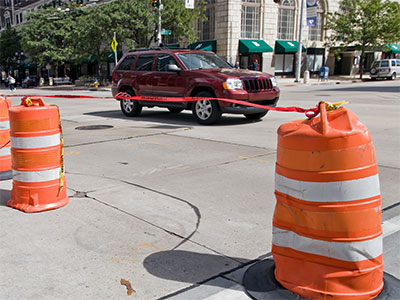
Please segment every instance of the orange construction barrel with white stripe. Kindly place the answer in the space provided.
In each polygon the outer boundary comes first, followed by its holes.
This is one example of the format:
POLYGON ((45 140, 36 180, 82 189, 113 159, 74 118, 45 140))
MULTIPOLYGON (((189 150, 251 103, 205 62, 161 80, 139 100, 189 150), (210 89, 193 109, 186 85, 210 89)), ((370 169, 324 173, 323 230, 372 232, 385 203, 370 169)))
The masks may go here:
POLYGON ((278 142, 275 183, 276 203, 273 220, 273 231, 272 252, 276 267, 274 276, 282 286, 301 297, 313 299, 373 299, 383 290, 383 273, 381 211, 381 199, 377 165, 370 133, 354 113, 343 107, 336 110, 327 111, 325 103, 321 102, 320 106, 321 116, 305 121, 300 120, 282 124, 278 130, 278 142))
POLYGON ((36 212, 58 208, 67 204, 69 200, 66 194, 66 187, 64 175, 63 154, 62 139, 59 110, 57 106, 45 104, 41 98, 33 99, 24 97, 22 101, 21 105, 11 107, 9 111, 10 117, 11 150, 13 179, 13 187, 11 193, 11 198, 7 205, 26 212, 36 212))
POLYGON ((10 179, 12 177, 11 164, 11 155, 10 148, 11 150, 10 137, 9 115, 8 111, 11 106, 11 103, 9 99, 0 97, 0 180, 10 179))

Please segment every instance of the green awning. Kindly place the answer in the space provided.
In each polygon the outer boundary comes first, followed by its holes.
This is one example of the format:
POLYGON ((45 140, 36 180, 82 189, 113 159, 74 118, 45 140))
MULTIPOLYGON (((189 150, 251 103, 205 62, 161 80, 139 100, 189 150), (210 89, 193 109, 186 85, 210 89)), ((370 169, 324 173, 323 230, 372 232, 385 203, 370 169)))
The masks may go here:
POLYGON ((400 52, 400 45, 396 44, 386 44, 385 46, 390 49, 390 52, 395 54, 399 54, 400 52))
POLYGON ((216 52, 216 40, 210 40, 208 41, 202 41, 193 43, 188 46, 189 49, 196 50, 211 51, 216 52))
MULTIPOLYGON (((293 53, 297 53, 298 49, 298 42, 296 41, 281 40, 277 40, 275 44, 275 54, 293 53)), ((306 50, 303 45, 302 47, 302 52, 305 52, 306 50)))
POLYGON ((243 40, 239 40, 239 53, 256 53, 269 52, 273 52, 273 50, 265 41, 261 40, 245 40, 241 39, 243 40))

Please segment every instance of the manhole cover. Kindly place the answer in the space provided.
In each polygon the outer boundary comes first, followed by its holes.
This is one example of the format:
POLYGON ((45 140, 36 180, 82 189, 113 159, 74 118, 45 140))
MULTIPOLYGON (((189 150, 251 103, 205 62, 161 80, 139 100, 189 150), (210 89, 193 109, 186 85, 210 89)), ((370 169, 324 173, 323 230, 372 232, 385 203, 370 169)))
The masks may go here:
POLYGON ((113 128, 115 126, 109 125, 91 125, 87 126, 81 126, 74 128, 77 130, 97 130, 113 128))

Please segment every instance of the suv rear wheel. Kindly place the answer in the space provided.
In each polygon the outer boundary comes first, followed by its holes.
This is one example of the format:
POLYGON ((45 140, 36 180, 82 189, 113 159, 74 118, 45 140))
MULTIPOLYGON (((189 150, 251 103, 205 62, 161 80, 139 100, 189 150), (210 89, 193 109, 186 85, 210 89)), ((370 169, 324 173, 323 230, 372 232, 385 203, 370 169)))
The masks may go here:
MULTIPOLYGON (((217 102, 218 101, 212 100, 205 99, 207 100, 200 100, 195 102, 193 108, 193 114, 198 123, 205 125, 209 125, 214 123, 218 121, 221 116, 221 112, 217 102)), ((202 91, 198 93, 193 97, 214 98, 214 96, 209 92, 207 91, 202 91)))
POLYGON ((394 71, 392 74, 388 79, 393 80, 397 79, 396 78, 396 74, 394 71))
MULTIPOLYGON (((129 117, 132 117, 139 116, 142 110, 142 106, 137 100, 123 99, 121 100, 120 101, 120 106, 123 113, 125 115, 129 117)), ((130 90, 123 91, 131 96, 134 96, 134 92, 130 90)))

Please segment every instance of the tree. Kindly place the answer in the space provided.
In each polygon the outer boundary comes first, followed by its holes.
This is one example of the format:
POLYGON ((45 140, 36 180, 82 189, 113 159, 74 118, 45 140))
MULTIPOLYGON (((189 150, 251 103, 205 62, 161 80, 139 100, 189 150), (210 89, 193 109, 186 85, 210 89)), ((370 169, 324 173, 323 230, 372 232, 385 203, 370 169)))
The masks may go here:
POLYGON ((20 39, 21 39, 17 31, 13 28, 9 28, 0 33, 0 64, 4 69, 8 71, 14 67, 16 63, 15 59, 15 53, 20 53, 22 50, 20 39))
POLYGON ((22 43, 24 51, 29 54, 30 60, 41 66, 48 64, 55 64, 56 78, 58 75, 58 65, 63 64, 71 59, 74 52, 73 34, 76 29, 75 20, 78 14, 74 13, 74 7, 70 6, 69 11, 61 10, 51 7, 35 10, 28 14, 28 23, 21 28, 22 43))
MULTIPOLYGON (((138 0, 118 0, 91 6, 77 7, 73 4, 61 7, 48 7, 36 10, 28 14, 28 23, 22 27, 21 33, 24 51, 28 53, 32 61, 42 66, 48 63, 57 65, 67 62, 79 63, 92 57, 99 63, 97 72, 100 76, 101 62, 106 62, 107 55, 111 53, 110 44, 115 31, 119 45, 124 45, 130 49, 148 47, 156 40, 157 34, 158 15, 159 11, 150 7, 150 1, 138 0)), ((198 18, 204 18, 204 7, 199 7, 195 9, 185 9, 183 1, 163 0, 164 9, 162 11, 163 28, 167 28, 173 31, 176 37, 181 40, 192 41, 197 37, 193 26, 194 21, 198 18)))
POLYGON ((326 28, 330 30, 327 45, 332 46, 339 46, 342 51, 348 46, 352 46, 361 51, 360 64, 360 78, 362 78, 365 53, 366 49, 383 48, 385 44, 396 42, 400 40, 400 3, 387 0, 341 0, 338 12, 328 14, 326 28))

